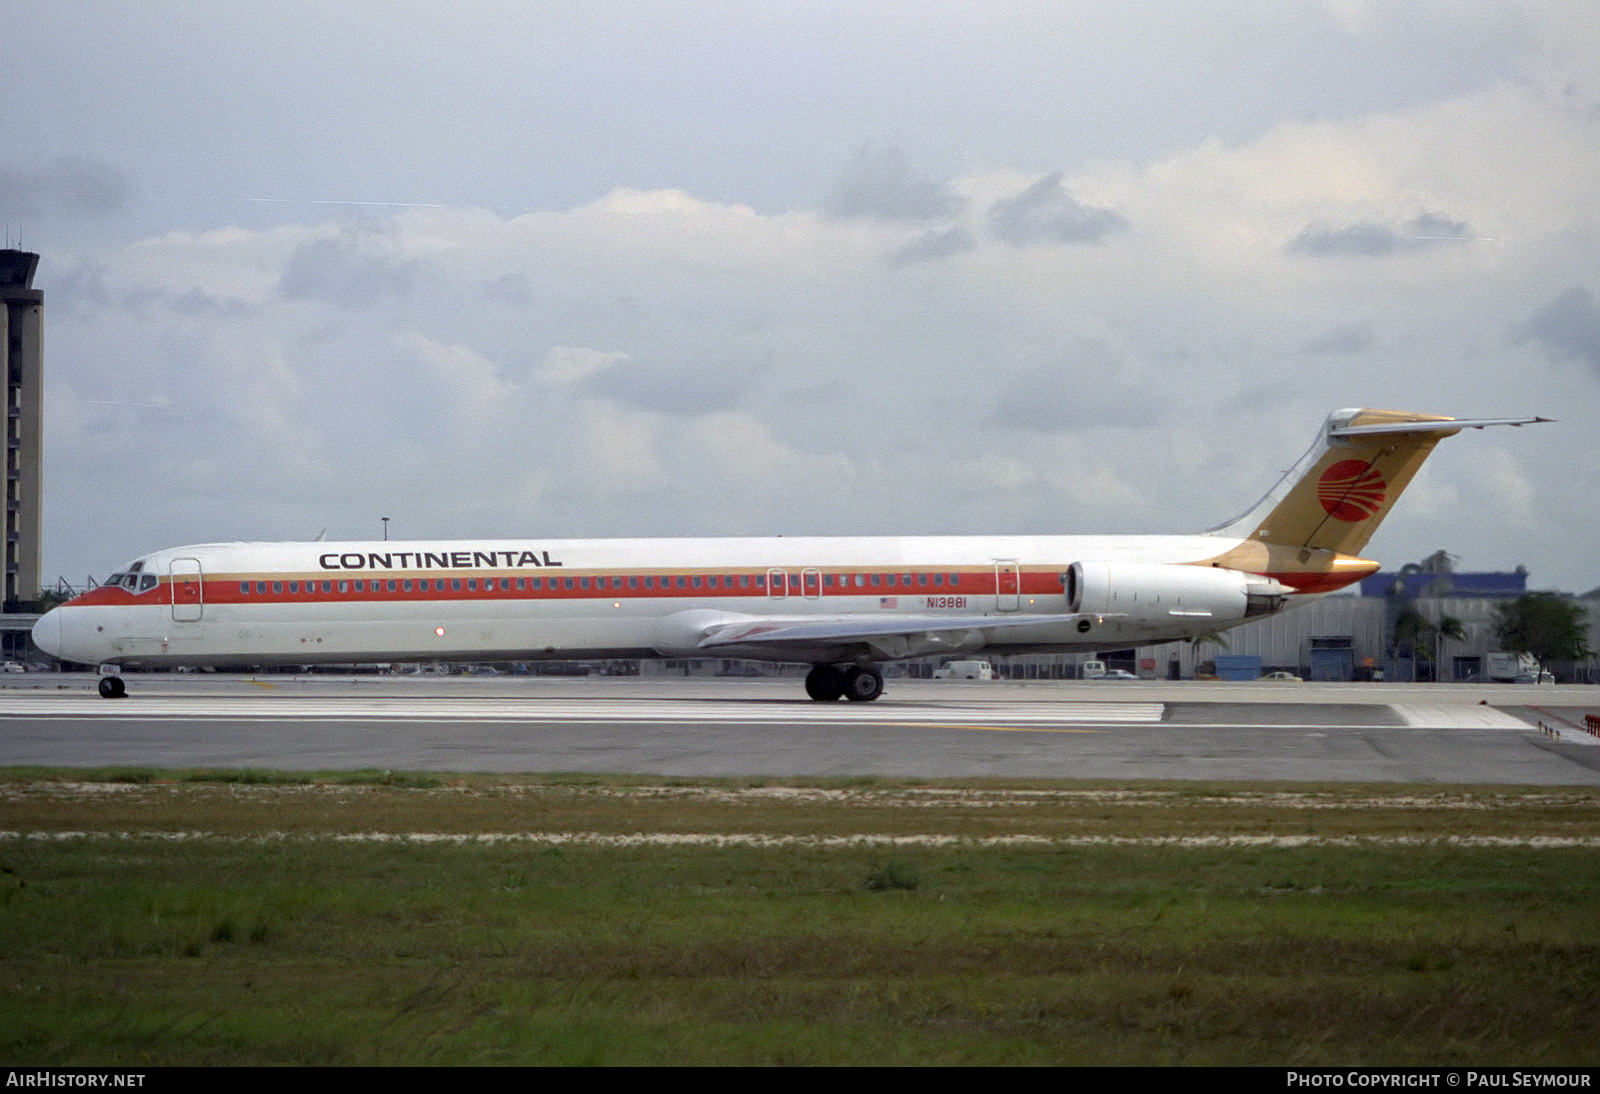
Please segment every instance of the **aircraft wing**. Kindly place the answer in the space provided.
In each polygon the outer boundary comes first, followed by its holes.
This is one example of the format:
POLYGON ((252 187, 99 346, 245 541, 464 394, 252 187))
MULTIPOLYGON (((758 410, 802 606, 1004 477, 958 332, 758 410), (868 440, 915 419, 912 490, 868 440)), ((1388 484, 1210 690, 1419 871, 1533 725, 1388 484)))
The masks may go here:
POLYGON ((954 617, 894 613, 869 616, 846 616, 830 618, 753 619, 712 624, 697 644, 708 651, 726 647, 758 646, 768 650, 792 650, 798 660, 812 659, 824 651, 836 651, 839 656, 849 656, 852 649, 867 647, 879 658, 892 659, 980 648, 989 643, 987 632, 1030 627, 1051 629, 1060 642, 1079 618, 1104 619, 1103 615, 1085 616, 1060 613, 954 617))

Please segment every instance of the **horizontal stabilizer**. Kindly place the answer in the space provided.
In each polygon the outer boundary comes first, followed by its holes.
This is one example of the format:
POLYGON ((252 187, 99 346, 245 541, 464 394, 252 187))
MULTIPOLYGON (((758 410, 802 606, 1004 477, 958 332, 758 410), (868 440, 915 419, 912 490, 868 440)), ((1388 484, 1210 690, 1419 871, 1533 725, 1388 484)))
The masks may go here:
POLYGON ((1431 435, 1448 436, 1467 428, 1482 429, 1487 427, 1504 425, 1513 426, 1548 423, 1555 420, 1541 417, 1478 419, 1456 419, 1437 421, 1395 422, 1373 425, 1350 426, 1328 429, 1328 437, 1338 439, 1356 437, 1369 437, 1415 435, 1431 435))

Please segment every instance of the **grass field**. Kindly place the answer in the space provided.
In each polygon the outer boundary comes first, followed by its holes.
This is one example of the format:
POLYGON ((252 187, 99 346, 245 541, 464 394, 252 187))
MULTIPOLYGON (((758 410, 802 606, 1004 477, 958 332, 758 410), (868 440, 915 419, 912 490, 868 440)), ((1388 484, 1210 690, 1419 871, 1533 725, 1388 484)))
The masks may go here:
POLYGON ((424 1063, 948 1063, 1593 1064, 1600 1059, 1600 794, 1592 790, 977 783, 963 786, 860 780, 762 786, 759 782, 329 774, 0 771, 0 1061, 11 1064, 424 1063))

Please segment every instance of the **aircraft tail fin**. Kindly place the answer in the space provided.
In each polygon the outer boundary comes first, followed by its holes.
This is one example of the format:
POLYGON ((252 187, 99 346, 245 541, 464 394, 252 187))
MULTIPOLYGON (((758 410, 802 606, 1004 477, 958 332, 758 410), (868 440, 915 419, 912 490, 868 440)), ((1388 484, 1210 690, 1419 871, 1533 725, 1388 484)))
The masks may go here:
POLYGON ((1300 551, 1352 556, 1362 550, 1439 440, 1468 428, 1480 429, 1493 425, 1521 425, 1549 421, 1543 418, 1461 419, 1375 409, 1343 409, 1329 416, 1310 449, 1251 511, 1207 533, 1300 551))

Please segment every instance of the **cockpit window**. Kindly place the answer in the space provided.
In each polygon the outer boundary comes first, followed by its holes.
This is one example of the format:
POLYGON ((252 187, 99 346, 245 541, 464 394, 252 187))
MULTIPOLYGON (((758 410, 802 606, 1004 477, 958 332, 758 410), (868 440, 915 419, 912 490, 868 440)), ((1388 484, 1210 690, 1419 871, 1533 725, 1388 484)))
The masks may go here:
POLYGON ((122 586, 130 591, 136 591, 139 583, 139 575, 136 573, 129 573, 122 579, 122 586))
POLYGON ((143 568, 143 560, 132 562, 128 569, 130 573, 139 573, 143 568))
POLYGON ((104 587, 113 587, 118 586, 126 575, 122 572, 116 572, 109 576, 104 583, 104 587))
POLYGON ((158 577, 154 574, 144 574, 140 580, 139 592, 143 593, 156 587, 159 582, 158 577))

